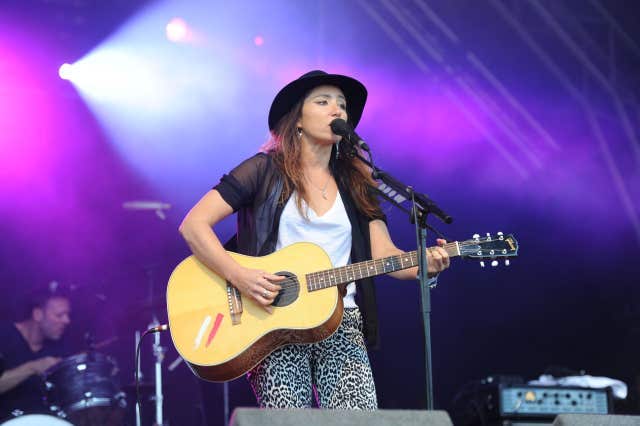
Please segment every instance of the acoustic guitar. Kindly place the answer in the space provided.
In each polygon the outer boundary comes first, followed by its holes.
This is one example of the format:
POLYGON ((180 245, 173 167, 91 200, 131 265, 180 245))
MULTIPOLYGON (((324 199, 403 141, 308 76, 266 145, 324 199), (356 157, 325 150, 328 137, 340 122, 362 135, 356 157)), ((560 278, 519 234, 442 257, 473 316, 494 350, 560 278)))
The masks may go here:
MULTIPOLYGON (((333 268, 329 257, 321 247, 311 243, 296 243, 263 257, 252 257, 230 252, 231 257, 244 267, 263 270, 286 277, 280 284, 282 288, 273 303, 273 313, 269 314, 260 306, 250 300, 244 300, 240 292, 223 278, 191 256, 182 261, 171 274, 167 290, 167 306, 170 332, 176 349, 197 376, 203 379, 216 382, 229 381, 247 372, 278 347, 293 343, 311 343, 325 339, 335 332, 341 322, 343 310, 342 299, 336 286, 357 280, 418 266, 417 251, 379 259, 351 264, 343 267, 333 268)), ((513 236, 499 233, 496 237, 475 235, 471 240, 447 243, 444 247, 449 256, 489 260, 496 265, 497 259, 517 256, 518 244, 513 236)))

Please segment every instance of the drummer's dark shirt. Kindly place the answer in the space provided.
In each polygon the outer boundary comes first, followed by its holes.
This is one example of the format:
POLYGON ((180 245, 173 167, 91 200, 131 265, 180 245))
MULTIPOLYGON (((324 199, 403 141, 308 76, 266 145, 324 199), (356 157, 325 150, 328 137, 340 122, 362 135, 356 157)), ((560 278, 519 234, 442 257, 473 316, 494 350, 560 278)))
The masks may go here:
MULTIPOLYGON (((48 356, 62 356, 62 346, 58 342, 46 341, 41 351, 33 352, 13 322, 5 321, 0 321, 0 352, 4 358, 4 365, 5 371, 12 369, 28 361, 48 356)), ((35 374, 14 388, 0 395, 0 420, 10 416, 12 411, 18 409, 26 413, 43 413, 48 411, 43 398, 43 379, 35 374)))

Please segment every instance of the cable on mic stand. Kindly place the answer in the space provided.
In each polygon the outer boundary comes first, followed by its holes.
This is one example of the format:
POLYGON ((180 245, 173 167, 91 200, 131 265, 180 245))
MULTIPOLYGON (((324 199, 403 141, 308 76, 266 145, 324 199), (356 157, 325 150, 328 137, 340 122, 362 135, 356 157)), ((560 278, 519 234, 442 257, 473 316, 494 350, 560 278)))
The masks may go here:
MULTIPOLYGON (((432 229, 427 223, 427 215, 431 213, 448 225, 454 220, 446 213, 432 200, 426 194, 415 192, 412 186, 406 185, 384 171, 375 166, 371 151, 363 139, 357 134, 349 123, 342 119, 336 117, 330 124, 332 132, 349 142, 350 152, 371 169, 371 177, 376 181, 382 182, 376 189, 387 200, 409 214, 410 221, 416 226, 416 237, 418 260, 418 279, 420 283, 421 297, 421 307, 425 341, 425 384, 426 396, 425 400, 427 410, 433 410, 434 401, 433 396, 433 385, 431 359, 431 348, 430 321, 431 309, 430 292, 431 286, 426 285, 428 281, 427 248, 426 244, 427 234, 426 229, 432 229), (404 208, 401 203, 411 200, 411 210, 404 208), (369 159, 365 159, 358 151, 363 151, 367 152, 369 159)), ((441 237, 442 233, 436 232, 441 237)))
POLYGON ((140 397, 139 385, 140 363, 140 351, 141 345, 143 338, 149 334, 167 331, 169 327, 168 324, 163 324, 158 326, 147 329, 140 337, 137 344, 136 349, 134 370, 136 397, 136 423, 138 426, 141 425, 141 410, 142 412, 140 397))

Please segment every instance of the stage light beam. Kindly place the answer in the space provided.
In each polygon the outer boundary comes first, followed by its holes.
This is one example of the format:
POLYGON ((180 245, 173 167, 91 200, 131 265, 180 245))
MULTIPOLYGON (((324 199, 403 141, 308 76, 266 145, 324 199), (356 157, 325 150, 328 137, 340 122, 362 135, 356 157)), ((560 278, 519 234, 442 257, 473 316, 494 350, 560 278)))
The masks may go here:
POLYGON ((73 67, 71 64, 65 63, 59 67, 58 73, 61 79, 66 80, 72 80, 73 72, 73 67))

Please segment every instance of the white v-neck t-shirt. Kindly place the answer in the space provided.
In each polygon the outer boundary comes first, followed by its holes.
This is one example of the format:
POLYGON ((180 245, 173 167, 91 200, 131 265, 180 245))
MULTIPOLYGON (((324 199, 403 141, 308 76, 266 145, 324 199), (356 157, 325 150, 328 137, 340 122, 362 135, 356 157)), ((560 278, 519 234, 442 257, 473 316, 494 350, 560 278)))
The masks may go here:
MULTIPOLYGON (((320 216, 302 200, 302 208, 307 214, 308 218, 303 217, 298 210, 296 203, 297 192, 293 193, 284 207, 280 220, 276 249, 278 250, 297 242, 309 242, 314 243, 321 247, 330 257, 333 267, 341 267, 350 264, 350 258, 352 241, 351 232, 351 224, 348 217, 341 197, 338 191, 334 204, 324 215, 320 216)), ((357 308, 355 301, 356 287, 354 281, 347 285, 347 292, 343 299, 344 308, 357 308)))

